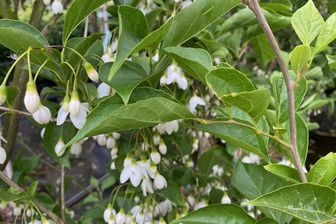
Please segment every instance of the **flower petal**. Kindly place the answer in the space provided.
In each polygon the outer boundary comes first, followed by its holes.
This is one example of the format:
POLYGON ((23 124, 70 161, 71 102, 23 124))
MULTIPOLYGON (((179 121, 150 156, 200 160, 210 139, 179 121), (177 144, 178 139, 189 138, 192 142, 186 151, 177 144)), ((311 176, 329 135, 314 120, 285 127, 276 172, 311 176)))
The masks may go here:
POLYGON ((68 112, 67 112, 63 109, 63 105, 59 110, 57 116, 57 120, 56 124, 59 125, 63 124, 65 121, 68 114, 68 112))

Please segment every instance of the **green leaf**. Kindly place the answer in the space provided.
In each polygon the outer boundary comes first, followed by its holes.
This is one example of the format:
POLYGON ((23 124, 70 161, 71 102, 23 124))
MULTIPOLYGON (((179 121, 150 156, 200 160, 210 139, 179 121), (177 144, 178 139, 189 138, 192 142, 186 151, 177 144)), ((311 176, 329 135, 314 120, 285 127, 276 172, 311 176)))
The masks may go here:
POLYGON ((307 176, 309 182, 310 182, 323 185, 329 185, 333 182, 336 177, 336 153, 334 153, 330 152, 329 154, 324 157, 323 157, 316 162, 313 166, 309 172, 307 176))
POLYGON ((248 92, 235 93, 223 96, 222 99, 223 101, 239 108, 247 112, 253 119, 258 120, 263 114, 268 107, 269 104, 271 99, 271 95, 268 89, 261 89, 257 90, 248 92))
MULTIPOLYGON (((288 182, 283 180, 277 176, 267 171, 263 167, 259 165, 238 163, 236 167, 234 167, 234 171, 232 176, 231 183, 243 196, 250 200, 260 196, 261 195, 275 190, 281 187, 286 186, 289 184, 288 182)), ((259 208, 266 216, 275 220, 281 223, 287 223, 293 218, 281 212, 274 210, 270 208, 259 208)))
POLYGON ((323 26, 316 41, 314 53, 316 54, 324 50, 336 37, 336 13, 333 13, 326 21, 323 26))
POLYGON ((102 5, 109 1, 110 0, 94 0, 96 1, 88 0, 75 0, 71 5, 68 10, 65 17, 63 35, 63 44, 65 44, 70 36, 71 34, 78 25, 88 16, 102 5))
POLYGON ((226 141, 227 142, 233 145, 241 148, 250 152, 257 154, 267 160, 268 160, 267 152, 263 151, 263 144, 260 144, 258 137, 255 130, 235 124, 230 124, 219 121, 209 124, 201 124, 196 126, 196 128, 200 129, 226 141))
POLYGON ((224 164, 225 156, 224 152, 225 148, 219 147, 218 145, 207 150, 206 152, 202 153, 198 161, 197 160, 197 165, 199 172, 204 173, 202 174, 209 175, 212 171, 212 167, 217 164, 224 164))
MULTIPOLYGON (((310 47, 305 45, 300 45, 295 47, 291 54, 291 58, 290 59, 292 68, 296 74, 302 74, 300 73, 304 70, 310 59, 311 51, 310 52, 310 47)), ((300 76, 301 78, 301 75, 300 76)))
POLYGON ((255 220, 251 217, 241 208, 235 205, 231 205, 227 204, 228 205, 212 205, 198 210, 190 213, 187 215, 175 221, 171 222, 171 224, 217 224, 221 223, 230 224, 254 224, 255 220))
POLYGON ((37 193, 36 192, 38 185, 38 181, 34 181, 27 189, 26 191, 29 197, 35 197, 33 196, 37 193))
POLYGON ((270 164, 263 167, 270 172, 278 176, 287 181, 289 181, 293 183, 299 183, 301 182, 299 174, 296 169, 285 165, 279 164, 270 164))
POLYGON ((253 84, 247 77, 247 76, 239 71, 232 68, 219 68, 209 72, 206 76, 206 81, 208 85, 215 94, 220 98, 221 98, 226 95, 233 93, 235 93, 251 91, 255 90, 255 88, 253 84))
POLYGON ((164 49, 164 51, 168 53, 187 73, 191 75, 195 78, 205 83, 205 75, 212 69, 213 69, 212 63, 212 59, 208 52, 205 50, 198 48, 173 47, 169 47, 164 49))
POLYGON ((170 46, 176 46, 180 45, 194 36, 217 20, 234 7, 238 5, 241 2, 238 0, 227 0, 224 2, 221 0, 197 0, 187 7, 178 13, 174 18, 169 30, 163 40, 163 49, 170 46))
POLYGON ((263 66, 266 66, 269 62, 273 60, 275 56, 273 49, 268 40, 265 34, 256 37, 251 40, 251 43, 256 53, 257 57, 261 62, 263 66))
POLYGON ((272 208, 283 212, 306 221, 314 223, 324 223, 331 222, 336 220, 336 216, 332 215, 335 209, 336 204, 336 192, 328 187, 305 183, 301 184, 287 186, 267 194, 265 194, 251 201, 246 203, 247 204, 259 206, 264 207, 272 208))
POLYGON ((310 46, 310 45, 315 38, 316 38, 324 24, 324 20, 315 6, 312 0, 309 0, 306 4, 295 12, 292 17, 292 25, 296 33, 304 45, 310 46))
POLYGON ((168 187, 162 190, 158 191, 158 194, 168 199, 176 205, 179 206, 183 206, 185 203, 183 196, 180 190, 178 185, 172 180, 168 180, 167 186, 168 187))
POLYGON ((122 98, 125 104, 127 104, 130 96, 135 88, 149 77, 146 73, 141 66, 133 62, 127 61, 122 66, 113 77, 111 81, 108 80, 110 70, 113 65, 109 63, 104 64, 100 69, 99 74, 100 78, 107 84, 111 86, 122 98))
POLYGON ((100 134, 106 134, 114 132, 141 128, 150 127, 162 122, 166 122, 178 119, 190 119, 194 118, 190 111, 183 105, 171 99, 164 93, 158 90, 152 90, 148 88, 140 88, 133 93, 137 101, 123 106, 118 97, 110 97, 101 102, 88 116, 84 126, 77 134, 66 146, 67 147, 83 138, 100 134))
POLYGON ((256 224, 278 224, 278 222, 272 219, 268 218, 264 218, 255 223, 256 224))
POLYGON ((29 47, 36 48, 42 48, 49 45, 47 40, 37 29, 30 25, 26 23, 15 20, 1 19, 0 22, 0 44, 1 44, 8 48, 16 53, 21 54, 25 52, 29 47))

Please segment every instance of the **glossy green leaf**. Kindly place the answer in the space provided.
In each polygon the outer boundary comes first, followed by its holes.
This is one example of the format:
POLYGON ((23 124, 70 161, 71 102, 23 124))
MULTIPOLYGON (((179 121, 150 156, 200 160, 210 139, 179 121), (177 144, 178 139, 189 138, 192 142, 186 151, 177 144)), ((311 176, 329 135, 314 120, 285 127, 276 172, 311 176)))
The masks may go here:
POLYGON ((287 181, 295 183, 299 183, 301 182, 300 177, 298 172, 295 168, 280 164, 270 164, 263 167, 270 172, 278 176, 287 181))
POLYGON ((229 224, 254 224, 255 220, 251 217, 241 208, 235 205, 212 205, 207 207, 206 207, 190 213, 187 215, 175 221, 171 222, 171 224, 218 224, 222 223, 229 224))
POLYGON ((78 25, 88 16, 102 5, 108 2, 110 0, 94 0, 96 1, 88 0, 75 0, 71 5, 68 10, 65 17, 63 35, 63 43, 66 43, 71 34, 78 25))
POLYGON ((93 136, 100 134, 106 134, 114 132, 154 126, 159 123, 166 122, 178 119, 192 119, 194 117, 187 107, 166 96, 167 94, 158 90, 152 90, 148 88, 140 88, 136 91, 134 91, 134 98, 137 98, 136 102, 133 101, 127 105, 123 105, 118 97, 110 97, 101 102, 87 117, 87 121, 84 126, 77 134, 67 145, 68 146, 86 137, 93 136))
POLYGON ((280 224, 278 222, 272 219, 268 218, 264 218, 255 223, 256 224, 280 224))
POLYGON ((235 93, 223 96, 222 99, 223 101, 239 108, 247 112, 252 118, 256 120, 260 118, 268 107, 269 104, 271 99, 271 95, 269 91, 266 89, 259 89, 261 90, 256 90, 248 92, 235 93))
POLYGON ((309 172, 307 176, 309 182, 315 183, 323 185, 329 185, 335 180, 336 176, 336 154, 336 153, 332 153, 332 152, 318 160, 313 166, 309 172))
POLYGON ((164 37, 163 44, 163 48, 171 46, 176 46, 180 45, 197 34, 204 29, 210 25, 234 7, 238 5, 241 2, 238 0, 225 0, 225 3, 221 0, 197 0, 187 7, 185 8, 176 15, 173 20, 167 35, 164 37))
MULTIPOLYGON (((305 68, 305 67, 308 63, 310 59, 311 51, 310 52, 310 47, 305 45, 300 45, 295 47, 291 54, 291 58, 290 59, 292 68, 296 74, 301 74, 301 73, 305 68)), ((301 78, 301 75, 300 76, 301 78)))
MULTIPOLYGON (((234 171, 232 176, 231 183, 242 195, 248 199, 254 199, 262 195, 273 191, 281 187, 287 186, 290 183, 286 181, 273 174, 266 171, 263 167, 259 165, 238 163, 234 168, 234 171)), ((283 213, 270 208, 259 208, 266 216, 275 220, 281 223, 288 223, 292 217, 287 215, 283 213)))
POLYGON ((217 164, 224 164, 225 156, 224 152, 225 148, 219 147, 218 145, 207 150, 206 152, 202 153, 200 157, 197 162, 197 166, 199 171, 204 174, 209 175, 212 171, 212 167, 217 164))
POLYGON ((173 47, 169 47, 164 49, 164 51, 168 53, 187 73, 191 75, 195 78, 205 83, 205 75, 212 69, 213 69, 212 63, 212 59, 208 52, 202 49, 198 48, 173 47))
POLYGON ((1 44, 18 54, 24 53, 29 47, 36 48, 42 48, 49 45, 47 39, 35 28, 27 23, 21 22, 17 20, 1 19, 0 22, 0 44, 1 44))
POLYGON ((316 41, 314 53, 316 54, 317 53, 324 50, 336 37, 336 13, 333 13, 325 22, 318 36, 316 41))
POLYGON ((324 19, 323 18, 320 14, 318 10, 315 6, 312 0, 309 0, 306 4, 295 12, 292 17, 292 25, 296 33, 304 45, 310 46, 310 45, 317 36, 322 28, 324 23, 324 19))
POLYGON ((264 207, 272 208, 283 212, 306 221, 314 223, 324 223, 331 222, 336 220, 336 216, 333 214, 336 207, 336 192, 330 188, 318 185, 305 183, 301 184, 287 186, 267 194, 265 194, 251 201, 246 203, 247 204, 259 206, 264 207))
POLYGON ((167 188, 166 188, 162 190, 158 191, 158 194, 168 199, 176 205, 181 206, 183 206, 185 203, 181 192, 178 185, 172 180, 168 180, 167 188))
POLYGON ((247 77, 247 76, 239 71, 232 68, 219 68, 209 72, 206 76, 206 81, 211 90, 220 98, 228 94, 243 92, 251 91, 255 90, 255 88, 253 84, 247 77))
POLYGON ((112 87, 122 98, 125 104, 127 104, 130 96, 135 88, 141 83, 146 80, 148 76, 141 66, 133 62, 127 62, 122 65, 122 66, 113 77, 111 81, 110 82, 108 78, 110 73, 109 73, 112 66, 113 66, 112 63, 107 63, 103 65, 100 69, 99 73, 100 77, 104 82, 112 87))
POLYGON ((219 121, 209 124, 201 124, 196 126, 197 128, 209 133, 219 138, 223 139, 227 142, 233 145, 241 148, 250 152, 257 154, 267 160, 268 160, 267 152, 263 151, 263 145, 260 145, 256 132, 252 129, 235 124, 230 124, 222 123, 219 121), (244 136, 244 138, 241 137, 244 136))

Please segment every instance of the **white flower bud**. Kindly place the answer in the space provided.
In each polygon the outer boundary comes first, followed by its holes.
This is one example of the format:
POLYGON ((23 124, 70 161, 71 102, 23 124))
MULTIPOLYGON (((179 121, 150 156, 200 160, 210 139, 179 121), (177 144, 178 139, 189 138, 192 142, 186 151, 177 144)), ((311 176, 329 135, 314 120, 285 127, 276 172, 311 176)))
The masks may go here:
POLYGON ((6 102, 7 98, 7 87, 3 85, 1 85, 0 88, 0 105, 4 104, 6 102))
POLYGON ((61 137, 56 145, 54 150, 56 155, 60 157, 64 154, 65 150, 64 145, 65 147, 65 144, 63 140, 62 139, 61 137))
POLYGON ((6 160, 7 156, 6 152, 4 148, 0 146, 0 164, 4 164, 6 160))
POLYGON ((69 111, 71 115, 75 116, 80 112, 81 104, 80 100, 79 99, 77 91, 73 91, 71 96, 71 100, 70 100, 68 108, 69 108, 69 111))
POLYGON ((83 66, 84 66, 84 70, 85 69, 87 74, 90 79, 91 80, 95 82, 98 82, 99 80, 99 76, 97 72, 94 68, 89 62, 85 62, 83 66))
POLYGON ((158 173, 156 173, 154 180, 154 187, 159 190, 160 190, 167 187, 167 182, 165 178, 161 175, 158 173))
POLYGON ((50 122, 51 118, 51 113, 49 109, 47 109, 49 108, 43 105, 40 105, 40 106, 37 111, 33 113, 33 118, 37 123, 42 124, 48 124, 50 122))
POLYGON ((118 151, 118 147, 117 149, 116 147, 112 149, 110 153, 111 154, 111 158, 113 159, 117 158, 118 151))
POLYGON ((112 170, 115 170, 116 168, 115 161, 113 161, 110 166, 111 171, 112 170))
POLYGON ((116 145, 116 140, 111 136, 109 136, 106 141, 106 147, 109 149, 111 149, 115 147, 116 145))
POLYGON ((116 140, 120 138, 121 136, 121 134, 116 132, 113 132, 112 134, 113 138, 117 139, 116 140))
POLYGON ((77 157, 79 156, 82 151, 82 144, 81 142, 77 142, 75 143, 71 146, 70 151, 71 154, 76 156, 77 157))
POLYGON ((224 193, 223 198, 222 196, 221 203, 224 204, 231 204, 231 200, 228 196, 227 193, 224 193))
POLYGON ((161 160, 161 156, 160 153, 159 153, 155 150, 153 150, 150 155, 151 160, 156 164, 159 164, 161 160))
POLYGON ((107 141, 106 136, 102 134, 103 135, 98 135, 97 140, 98 145, 101 146, 105 146, 107 141))
POLYGON ((163 141, 162 140, 159 146, 159 150, 161 154, 165 155, 167 152, 167 147, 163 141))
POLYGON ((54 1, 51 6, 51 9, 54 14, 62 14, 64 10, 64 7, 61 1, 59 0, 54 0, 54 1))
POLYGON ((156 134, 153 136, 153 141, 154 145, 159 145, 160 143, 161 138, 160 135, 156 134))
POLYGON ((39 108, 41 104, 39 95, 36 88, 36 84, 32 81, 29 81, 27 84, 26 91, 24 99, 24 103, 27 110, 31 113, 35 113, 39 108))
POLYGON ((126 216, 123 208, 121 208, 121 210, 117 213, 115 217, 116 223, 117 224, 124 224, 126 221, 126 216))
POLYGON ((97 98, 101 98, 107 96, 109 96, 111 92, 111 87, 108 85, 102 82, 98 87, 97 90, 97 98))

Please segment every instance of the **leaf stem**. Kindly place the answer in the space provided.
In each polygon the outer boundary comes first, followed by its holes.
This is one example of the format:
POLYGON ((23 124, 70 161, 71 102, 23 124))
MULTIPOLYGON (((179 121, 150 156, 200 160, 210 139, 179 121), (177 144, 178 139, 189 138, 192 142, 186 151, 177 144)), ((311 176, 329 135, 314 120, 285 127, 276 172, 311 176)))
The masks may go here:
POLYGON ((280 48, 274 35, 260 7, 258 0, 243 0, 244 3, 247 4, 252 11, 255 15, 259 23, 267 37, 275 53, 276 58, 282 72, 285 82, 287 90, 288 100, 289 115, 290 127, 290 133, 291 143, 290 152, 293 158, 293 161, 300 175, 302 182, 308 182, 302 165, 297 147, 297 135, 295 113, 296 113, 295 108, 294 94, 295 82, 291 80, 289 74, 288 69, 284 60, 281 54, 280 48))

